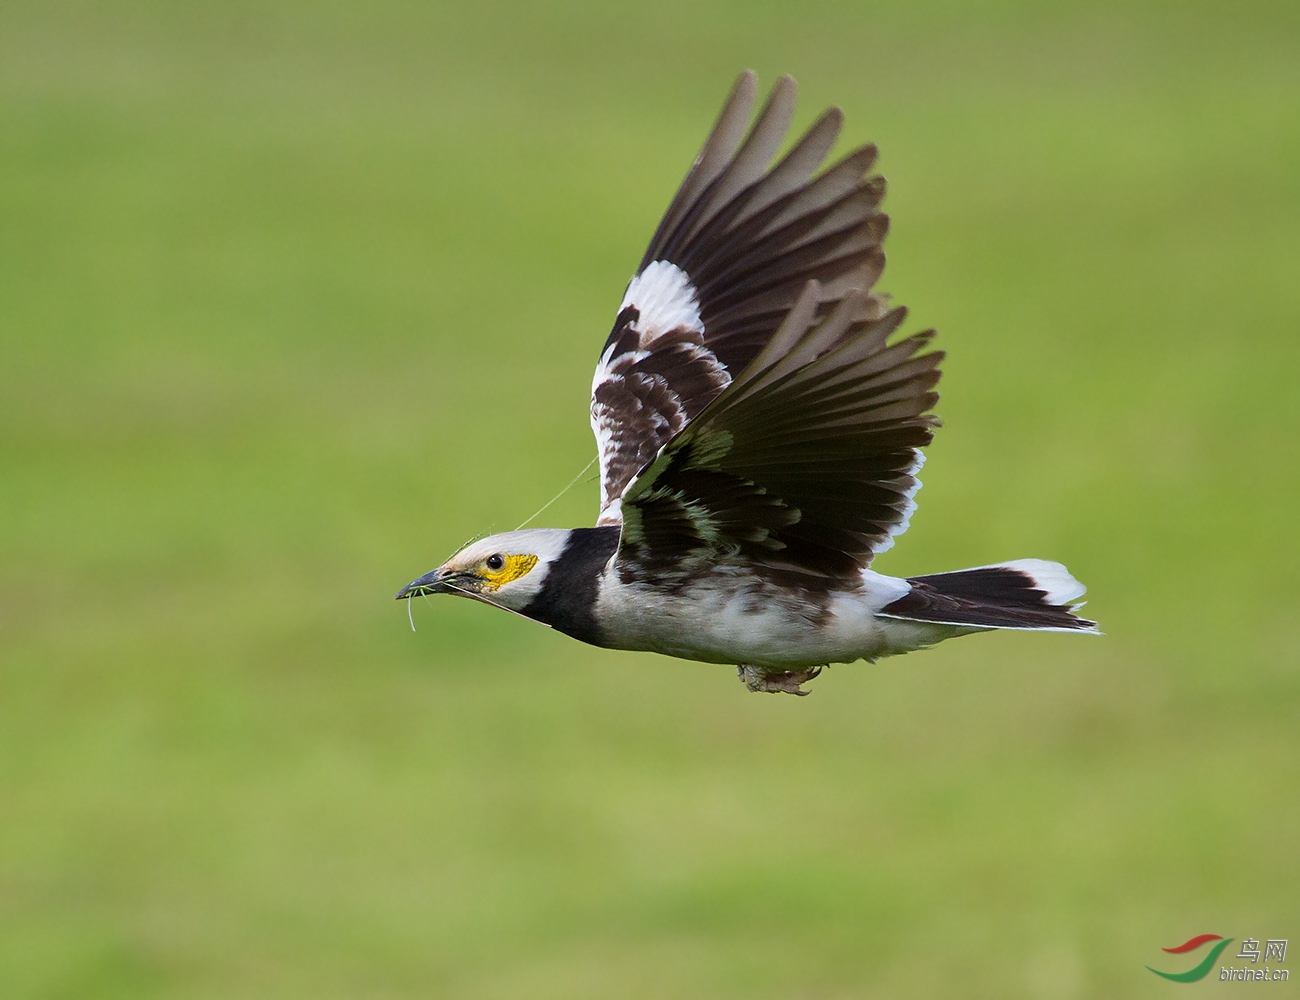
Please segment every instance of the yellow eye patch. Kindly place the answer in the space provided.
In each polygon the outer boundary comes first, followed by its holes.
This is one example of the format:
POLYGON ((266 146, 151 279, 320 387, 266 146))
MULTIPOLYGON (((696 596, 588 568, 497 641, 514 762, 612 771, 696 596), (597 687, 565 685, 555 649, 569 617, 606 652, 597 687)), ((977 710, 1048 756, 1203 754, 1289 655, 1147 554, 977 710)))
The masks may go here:
POLYGON ((484 589, 495 591, 505 584, 524 576, 538 563, 538 556, 529 554, 504 555, 504 566, 498 570, 491 570, 484 565, 479 574, 484 578, 484 589))

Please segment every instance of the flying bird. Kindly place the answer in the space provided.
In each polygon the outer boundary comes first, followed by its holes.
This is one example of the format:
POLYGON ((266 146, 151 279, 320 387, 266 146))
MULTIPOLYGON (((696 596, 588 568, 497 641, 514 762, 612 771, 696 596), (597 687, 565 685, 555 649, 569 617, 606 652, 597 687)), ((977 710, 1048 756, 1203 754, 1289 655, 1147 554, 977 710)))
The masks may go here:
POLYGON ((886 182, 872 172, 878 150, 865 144, 822 170, 841 129, 842 111, 832 107, 779 159, 775 159, 792 119, 796 87, 782 76, 751 126, 757 78, 748 71, 738 78, 711 132, 673 199, 626 290, 594 371, 590 409, 600 466, 600 511, 595 527, 525 529, 476 540, 395 595, 457 594, 499 606, 595 645, 733 665, 750 691, 801 693, 824 665, 903 653, 968 633, 1000 629, 1096 632, 1096 624, 1075 615, 1083 588, 1060 563, 1031 559, 904 579, 875 573, 869 566, 909 525, 925 446, 932 441, 942 352, 928 350, 934 330, 894 338, 907 312, 872 290, 884 267, 888 218, 880 209, 886 182))

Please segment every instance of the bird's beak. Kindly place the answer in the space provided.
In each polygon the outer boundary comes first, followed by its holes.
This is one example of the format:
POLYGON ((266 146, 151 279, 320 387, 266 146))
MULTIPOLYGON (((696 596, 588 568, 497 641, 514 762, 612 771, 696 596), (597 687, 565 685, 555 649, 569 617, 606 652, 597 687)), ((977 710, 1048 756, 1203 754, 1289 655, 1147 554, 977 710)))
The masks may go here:
POLYGON ((400 600, 424 595, 453 592, 444 582, 445 576, 440 569, 435 569, 405 586, 395 595, 395 599, 400 600))

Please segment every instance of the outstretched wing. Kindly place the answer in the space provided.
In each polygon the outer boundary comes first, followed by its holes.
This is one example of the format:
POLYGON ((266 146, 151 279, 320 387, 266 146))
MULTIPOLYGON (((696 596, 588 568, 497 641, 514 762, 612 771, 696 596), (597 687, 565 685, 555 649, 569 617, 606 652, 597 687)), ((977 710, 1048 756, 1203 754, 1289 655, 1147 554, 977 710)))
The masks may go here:
POLYGON ((706 567, 727 561, 787 586, 819 591, 855 582, 861 569, 906 528, 919 482, 915 477, 938 420, 927 412, 936 402, 942 352, 919 353, 934 331, 913 334, 891 345, 886 342, 906 316, 901 307, 875 319, 862 293, 848 292, 830 316, 817 319, 824 291, 811 281, 766 347, 699 417, 669 441, 651 465, 630 484, 623 498, 623 528, 616 565, 625 581, 645 581, 668 587, 685 583, 706 567))
MULTIPOLYGON (((796 87, 792 78, 782 77, 748 133, 757 85, 753 72, 740 75, 710 135, 663 218, 627 291, 593 377, 591 415, 601 465, 601 524, 620 522, 620 499, 630 481, 753 360, 769 342, 810 278, 818 280, 818 311, 829 311, 851 290, 868 293, 884 267, 883 241, 889 221, 878 209, 885 187, 883 178, 866 176, 877 156, 874 145, 862 146, 814 178, 838 136, 843 114, 836 107, 825 112, 783 158, 768 169, 792 121, 796 87)), ((864 316, 879 317, 884 304, 868 295, 858 305, 864 316)))

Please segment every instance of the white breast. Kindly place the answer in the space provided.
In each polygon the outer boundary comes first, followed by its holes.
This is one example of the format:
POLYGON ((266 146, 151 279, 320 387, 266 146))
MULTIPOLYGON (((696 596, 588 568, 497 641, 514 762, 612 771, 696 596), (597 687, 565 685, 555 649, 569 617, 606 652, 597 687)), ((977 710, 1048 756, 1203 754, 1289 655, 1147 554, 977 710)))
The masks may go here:
POLYGON ((596 611, 609 648, 650 651, 693 660, 786 669, 877 657, 919 648, 954 634, 952 627, 875 618, 875 612, 908 591, 907 582, 865 571, 863 589, 834 595, 825 609, 801 601, 796 594, 729 576, 707 576, 677 594, 644 584, 623 584, 612 570, 602 581, 596 611))

